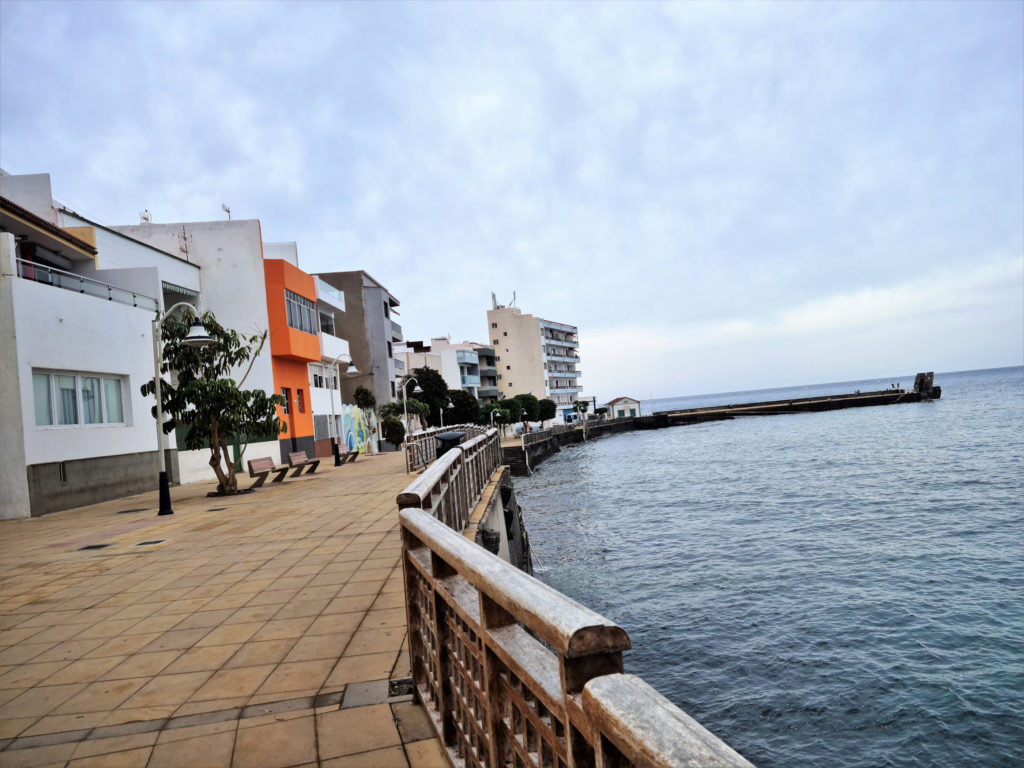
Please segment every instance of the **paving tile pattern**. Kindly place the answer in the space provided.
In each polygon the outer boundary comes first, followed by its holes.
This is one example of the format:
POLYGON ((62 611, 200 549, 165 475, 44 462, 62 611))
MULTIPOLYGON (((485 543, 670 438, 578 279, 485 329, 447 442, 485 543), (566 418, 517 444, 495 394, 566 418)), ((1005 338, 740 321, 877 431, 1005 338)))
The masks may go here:
POLYGON ((431 736, 425 711, 401 687, 388 684, 409 676, 395 495, 409 482, 400 454, 389 454, 318 472, 233 498, 207 498, 212 483, 172 488, 175 516, 157 517, 155 492, 28 520, 0 521, 0 768, 36 766, 157 768, 187 766, 290 768, 294 766, 446 766, 443 749, 431 736))

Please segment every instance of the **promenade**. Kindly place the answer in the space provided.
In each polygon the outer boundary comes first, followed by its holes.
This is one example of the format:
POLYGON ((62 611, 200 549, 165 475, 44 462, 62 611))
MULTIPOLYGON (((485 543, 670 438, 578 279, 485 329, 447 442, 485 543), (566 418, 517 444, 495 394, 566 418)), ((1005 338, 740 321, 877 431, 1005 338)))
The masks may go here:
POLYGON ((409 677, 396 496, 409 482, 400 453, 369 457, 336 469, 327 459, 316 473, 234 497, 206 498, 214 483, 172 488, 175 516, 157 517, 155 492, 32 519, 0 522, 0 767, 35 766, 158 768, 208 765, 259 768, 378 766, 442 767, 446 764, 421 707, 404 691, 388 682, 409 677))

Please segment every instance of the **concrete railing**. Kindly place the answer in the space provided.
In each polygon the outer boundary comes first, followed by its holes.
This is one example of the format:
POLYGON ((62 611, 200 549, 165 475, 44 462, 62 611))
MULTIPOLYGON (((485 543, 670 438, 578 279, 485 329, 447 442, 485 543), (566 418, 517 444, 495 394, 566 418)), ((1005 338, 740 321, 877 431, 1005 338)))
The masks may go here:
POLYGON ((546 440, 553 435, 570 432, 576 429, 584 430, 584 423, 588 432, 598 428, 605 429, 614 425, 633 421, 637 417, 623 417, 619 418, 593 418, 580 421, 573 425, 559 424, 538 432, 524 433, 523 438, 523 447, 546 440))
POLYGON ((437 458, 437 446, 436 435, 450 432, 465 432, 464 442, 485 432, 486 428, 478 425, 468 424, 460 424, 437 428, 431 428, 412 433, 406 436, 407 452, 407 471, 412 471, 429 464, 437 458))
POLYGON ((414 685, 452 766, 495 767, 509 765, 539 767, 623 766, 751 768, 751 764, 637 677, 623 674, 622 652, 632 647, 625 630, 490 553, 460 534, 471 511, 501 459, 497 430, 490 429, 445 454, 398 496, 410 659, 414 685))

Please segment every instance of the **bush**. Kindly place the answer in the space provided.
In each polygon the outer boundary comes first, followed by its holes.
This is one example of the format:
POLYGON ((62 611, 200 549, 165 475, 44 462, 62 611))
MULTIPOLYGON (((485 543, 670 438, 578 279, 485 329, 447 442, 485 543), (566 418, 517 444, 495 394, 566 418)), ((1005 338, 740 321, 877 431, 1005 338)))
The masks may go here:
POLYGON ((404 441, 405 433, 405 427, 399 419, 392 416, 386 416, 381 420, 382 432, 384 439, 393 445, 398 446, 404 441))

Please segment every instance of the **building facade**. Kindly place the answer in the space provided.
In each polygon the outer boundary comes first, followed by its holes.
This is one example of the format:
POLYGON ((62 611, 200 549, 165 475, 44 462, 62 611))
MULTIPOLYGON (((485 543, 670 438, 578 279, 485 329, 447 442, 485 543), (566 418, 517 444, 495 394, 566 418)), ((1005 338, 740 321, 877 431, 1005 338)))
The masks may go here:
POLYGON ((492 307, 487 313, 488 333, 495 352, 496 380, 500 398, 508 398, 520 394, 532 394, 539 398, 548 398, 554 401, 561 415, 571 414, 573 405, 582 390, 579 380, 582 374, 578 367, 580 361, 578 327, 525 314, 518 308, 498 305, 492 293, 492 307))
POLYGON ((348 340, 349 354, 359 373, 341 378, 341 390, 346 402, 354 402, 354 392, 359 385, 372 391, 379 405, 396 398, 393 345, 402 341, 402 328, 394 319, 399 302, 385 287, 363 270, 345 272, 320 273, 315 276, 343 294, 345 307, 343 312, 334 311, 334 322, 337 335, 348 340))

